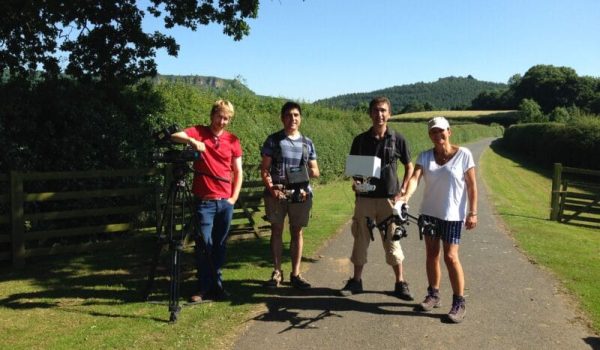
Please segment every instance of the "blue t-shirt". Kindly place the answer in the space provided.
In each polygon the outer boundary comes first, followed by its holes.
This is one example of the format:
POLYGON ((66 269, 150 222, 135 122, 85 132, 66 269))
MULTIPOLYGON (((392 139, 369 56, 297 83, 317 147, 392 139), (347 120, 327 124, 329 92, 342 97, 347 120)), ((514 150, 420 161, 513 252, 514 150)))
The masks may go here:
POLYGON ((263 145, 261 151, 261 156, 267 156, 272 158, 270 173, 274 184, 286 184, 286 174, 285 169, 287 168, 300 166, 304 154, 303 149, 305 143, 307 149, 304 161, 304 165, 308 166, 308 161, 317 159, 316 151, 313 143, 311 139, 300 134, 298 137, 292 138, 284 134, 283 130, 268 136, 263 145), (275 143, 279 139, 279 152, 275 143), (278 156, 276 153, 280 153, 278 156))

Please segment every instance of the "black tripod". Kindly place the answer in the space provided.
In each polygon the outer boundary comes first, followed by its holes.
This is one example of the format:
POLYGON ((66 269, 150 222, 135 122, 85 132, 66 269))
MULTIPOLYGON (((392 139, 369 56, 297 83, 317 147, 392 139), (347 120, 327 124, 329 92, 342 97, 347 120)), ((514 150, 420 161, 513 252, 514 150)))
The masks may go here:
MULTIPOLYGON (((152 290, 161 253, 167 245, 170 253, 170 273, 169 302, 170 322, 176 322, 181 308, 179 304, 180 290, 181 254, 183 250, 186 238, 199 227, 198 219, 193 206, 192 198, 185 179, 186 175, 191 171, 186 163, 173 163, 172 176, 168 190, 165 204, 161 215, 158 219, 157 234, 157 244, 143 297, 147 301, 152 290)), ((205 244, 201 248, 203 252, 206 252, 205 244)), ((196 242, 204 243, 202 238, 196 242)))

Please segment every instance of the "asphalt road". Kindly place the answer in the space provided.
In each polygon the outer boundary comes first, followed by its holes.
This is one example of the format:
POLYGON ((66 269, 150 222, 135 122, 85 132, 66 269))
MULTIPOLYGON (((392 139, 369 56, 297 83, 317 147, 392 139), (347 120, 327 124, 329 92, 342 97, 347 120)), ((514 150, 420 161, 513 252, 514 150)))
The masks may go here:
MULTIPOLYGON (((306 291, 297 291, 287 286, 279 288, 266 300, 265 307, 248 323, 234 345, 233 349, 346 349, 588 349, 600 349, 600 338, 589 329, 551 274, 530 262, 517 248, 488 203, 486 189, 479 178, 479 225, 474 231, 463 231, 460 254, 466 278, 466 317, 462 324, 451 324, 444 321, 451 304, 451 292, 446 271, 443 265, 441 292, 443 306, 428 313, 415 311, 415 306, 421 302, 426 293, 427 282, 425 272, 424 243, 419 241, 416 224, 409 225, 409 236, 401 241, 406 257, 404 264, 405 276, 415 297, 415 302, 407 302, 389 295, 393 287, 393 271, 385 264, 380 240, 378 236, 369 249, 369 261, 362 276, 365 293, 348 297, 338 296, 338 291, 351 275, 352 266, 349 260, 352 242, 348 224, 309 262, 304 264, 304 275, 315 287, 306 291)), ((488 139, 468 145, 477 160, 492 140, 488 139)), ((421 195, 417 192, 410 204, 412 208, 418 209, 421 195)), ((310 239, 309 228, 304 239, 310 239)))

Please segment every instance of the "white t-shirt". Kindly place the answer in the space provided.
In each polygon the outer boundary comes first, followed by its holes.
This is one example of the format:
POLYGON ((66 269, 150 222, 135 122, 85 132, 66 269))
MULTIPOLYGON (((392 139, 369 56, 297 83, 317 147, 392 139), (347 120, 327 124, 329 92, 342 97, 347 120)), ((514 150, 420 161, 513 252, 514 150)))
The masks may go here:
POLYGON ((445 165, 440 165, 435 162, 433 149, 421 153, 417 159, 416 163, 422 167, 423 174, 422 178, 425 184, 424 194, 420 213, 448 221, 464 221, 467 213, 467 201, 468 197, 466 189, 465 173, 471 168, 475 166, 472 154, 469 149, 460 146, 457 152, 445 165))

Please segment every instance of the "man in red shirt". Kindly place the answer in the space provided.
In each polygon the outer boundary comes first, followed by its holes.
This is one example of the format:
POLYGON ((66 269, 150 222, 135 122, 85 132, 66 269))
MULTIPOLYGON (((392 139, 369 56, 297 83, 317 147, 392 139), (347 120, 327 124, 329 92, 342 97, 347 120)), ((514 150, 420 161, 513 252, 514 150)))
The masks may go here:
POLYGON ((195 234, 197 264, 199 287, 198 292, 189 299, 193 302, 198 302, 208 299, 221 299, 226 296, 222 279, 222 268, 225 262, 226 244, 229 228, 233 213, 233 207, 239 196, 243 178, 242 169, 242 151, 239 139, 233 134, 226 131, 226 127, 234 116, 234 108, 230 101, 218 100, 213 105, 211 112, 209 126, 197 125, 171 135, 173 141, 190 145, 195 150, 201 152, 201 157, 193 163, 194 175, 192 190, 196 201, 196 209, 200 224, 199 232, 195 234), (206 254, 201 249, 202 245, 206 246, 206 254))

